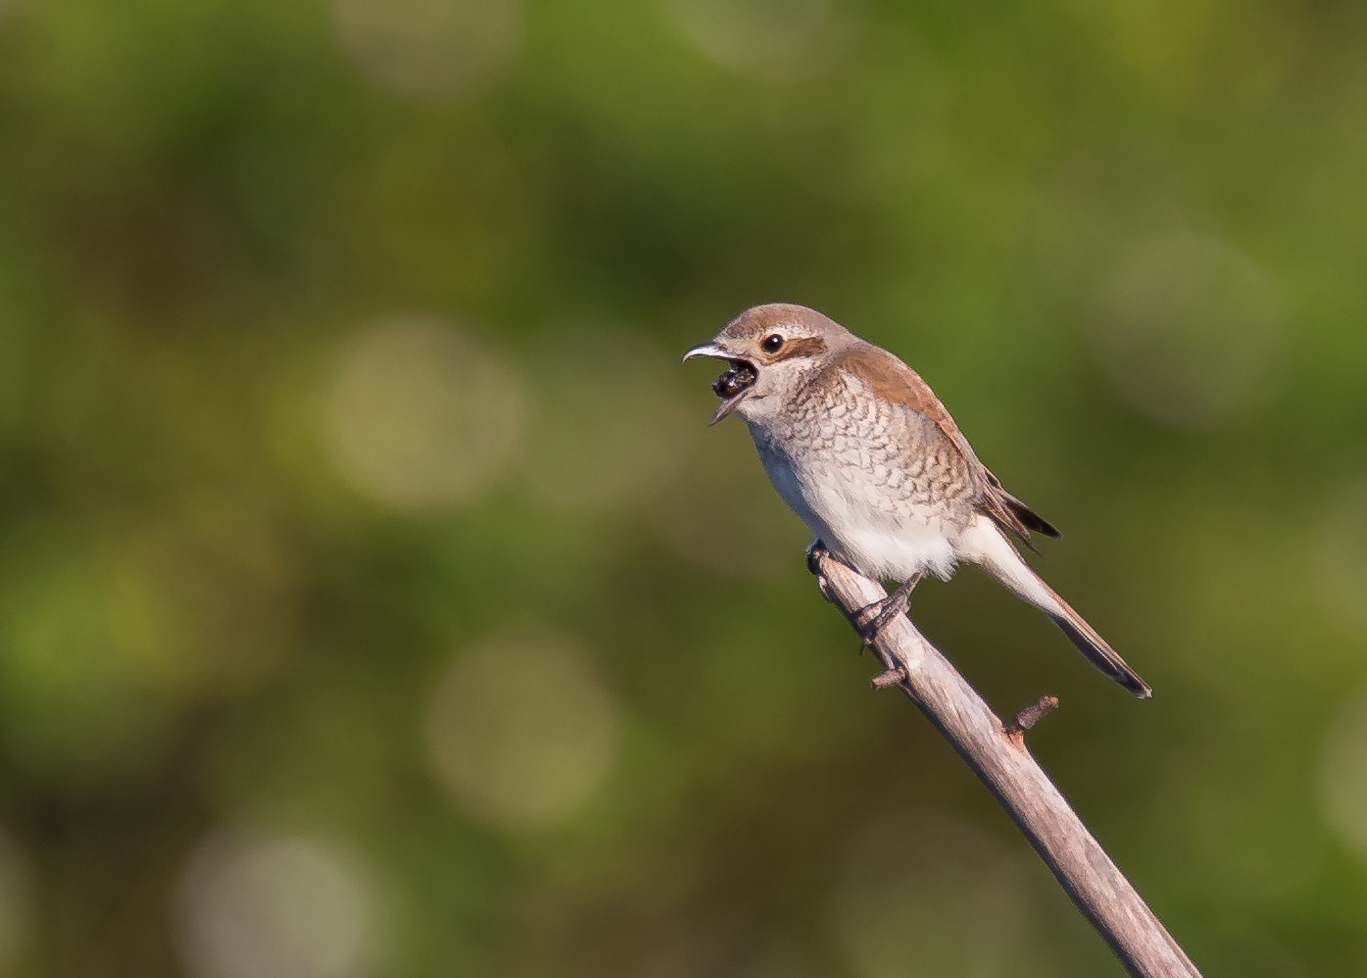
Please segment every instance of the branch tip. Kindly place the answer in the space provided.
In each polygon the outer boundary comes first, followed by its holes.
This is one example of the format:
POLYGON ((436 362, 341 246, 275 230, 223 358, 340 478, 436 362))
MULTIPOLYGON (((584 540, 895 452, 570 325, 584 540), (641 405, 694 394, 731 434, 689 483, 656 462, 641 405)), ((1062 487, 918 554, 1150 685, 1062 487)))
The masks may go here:
POLYGON ((901 684, 907 678, 905 673, 901 667, 894 667, 888 669, 872 678, 871 687, 877 690, 884 689, 901 684))
POLYGON ((1018 736, 1034 726, 1040 719, 1059 707, 1059 701, 1057 697, 1047 695, 1042 697, 1035 703, 1025 708, 1018 713, 1014 721, 1004 727, 1007 735, 1018 736))

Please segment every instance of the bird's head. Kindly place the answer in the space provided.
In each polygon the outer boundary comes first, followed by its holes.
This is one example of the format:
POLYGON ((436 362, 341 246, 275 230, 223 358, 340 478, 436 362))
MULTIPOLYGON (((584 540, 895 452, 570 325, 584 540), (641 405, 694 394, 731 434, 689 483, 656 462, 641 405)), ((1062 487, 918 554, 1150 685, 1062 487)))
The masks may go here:
POLYGON ((801 305, 775 303, 752 307, 733 319, 714 339, 686 350, 683 360, 702 356, 726 361, 729 367, 713 382, 713 390, 723 400, 708 424, 715 424, 734 411, 752 422, 780 410, 787 396, 799 388, 835 354, 859 339, 822 313, 801 305))

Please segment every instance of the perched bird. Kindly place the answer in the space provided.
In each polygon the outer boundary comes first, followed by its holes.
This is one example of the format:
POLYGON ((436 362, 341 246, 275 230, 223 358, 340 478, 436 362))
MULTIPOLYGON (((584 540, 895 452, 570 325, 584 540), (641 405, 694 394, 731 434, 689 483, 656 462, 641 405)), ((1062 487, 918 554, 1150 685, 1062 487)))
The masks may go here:
POLYGON ((873 607, 863 631, 866 643, 907 608, 911 589, 925 572, 947 580, 959 562, 974 564, 1050 617, 1093 664, 1137 696, 1149 697, 1152 690, 1108 643, 1027 564, 1007 534, 1027 542, 1032 531, 1058 538, 1060 532, 1010 493, 980 461, 948 412, 923 379, 892 353, 862 339, 819 312, 797 304, 769 304, 751 308, 730 322, 712 341, 690 348, 683 358, 711 357, 730 365, 712 386, 723 401, 709 423, 715 424, 734 412, 746 422, 773 486, 831 554, 869 578, 903 582, 895 593, 873 607))

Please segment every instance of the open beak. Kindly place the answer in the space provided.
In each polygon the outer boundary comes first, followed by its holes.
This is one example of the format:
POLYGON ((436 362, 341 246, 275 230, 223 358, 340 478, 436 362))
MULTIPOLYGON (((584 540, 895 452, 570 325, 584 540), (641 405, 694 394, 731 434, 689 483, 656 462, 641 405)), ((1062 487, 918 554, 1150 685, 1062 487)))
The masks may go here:
POLYGON ((709 421, 709 426, 713 426, 728 416, 751 391, 759 366, 746 357, 738 356, 726 350, 714 342, 708 342, 692 347, 683 354, 682 362, 697 357, 705 357, 727 361, 731 366, 713 383, 713 390, 723 400, 709 421), (749 375, 747 380, 741 381, 742 373, 749 375))
POLYGON ((733 355, 714 342, 710 341, 690 348, 683 355, 681 362, 685 362, 696 357, 704 357, 725 360, 734 359, 733 355))

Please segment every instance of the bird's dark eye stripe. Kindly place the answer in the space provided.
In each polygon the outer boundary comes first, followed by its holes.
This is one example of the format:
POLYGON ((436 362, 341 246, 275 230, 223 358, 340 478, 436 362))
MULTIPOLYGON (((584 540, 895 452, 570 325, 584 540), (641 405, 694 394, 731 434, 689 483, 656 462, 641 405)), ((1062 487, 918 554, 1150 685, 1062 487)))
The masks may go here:
POLYGON ((768 353, 774 353, 781 349, 784 343, 784 339, 782 335, 775 333, 764 338, 761 344, 762 349, 768 353))
POLYGON ((776 363, 792 359, 806 357, 814 357, 827 351, 827 345, 821 337, 799 337, 794 339, 784 341, 781 352, 769 356, 768 363, 776 363))

